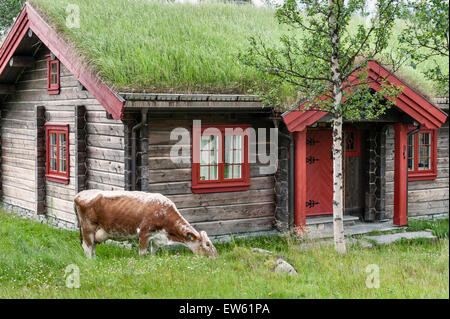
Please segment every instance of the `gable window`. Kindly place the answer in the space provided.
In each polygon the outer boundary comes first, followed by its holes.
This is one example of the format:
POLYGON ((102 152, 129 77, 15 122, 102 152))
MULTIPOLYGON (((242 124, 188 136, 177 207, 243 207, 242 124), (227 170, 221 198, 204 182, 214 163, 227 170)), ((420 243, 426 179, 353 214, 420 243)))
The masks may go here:
POLYGON ((245 133, 246 128, 250 127, 250 125, 202 125, 201 130, 201 136, 193 136, 193 151, 197 154, 191 158, 198 158, 198 163, 192 162, 192 193, 204 193, 247 190, 250 185, 250 174, 248 148, 248 137, 245 133), (214 131, 206 130, 213 127, 214 131))
POLYGON ((47 88, 48 94, 53 95, 59 94, 60 92, 60 62, 56 58, 52 58, 52 56, 48 54, 47 59, 47 88))
POLYGON ((409 136, 408 139, 407 164, 408 168, 408 178, 410 181, 419 180, 435 179, 437 175, 437 166, 436 168, 437 156, 436 150, 437 144, 437 137, 436 130, 422 130, 409 136))
POLYGON ((344 146, 345 150, 344 150, 346 158, 347 157, 355 157, 360 156, 360 135, 358 130, 353 128, 350 128, 345 130, 344 137, 344 146))
POLYGON ((69 172, 70 168, 69 163, 69 124, 55 124, 47 123, 46 125, 46 179, 49 181, 67 184, 69 183, 69 172))

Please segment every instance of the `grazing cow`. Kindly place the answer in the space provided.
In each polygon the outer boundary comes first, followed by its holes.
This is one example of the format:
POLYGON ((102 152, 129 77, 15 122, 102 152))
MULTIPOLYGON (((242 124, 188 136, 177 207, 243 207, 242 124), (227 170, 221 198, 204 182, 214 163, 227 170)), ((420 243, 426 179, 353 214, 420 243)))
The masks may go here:
MULTIPOLYGON (((148 248, 149 242, 153 236, 165 237, 170 241, 178 242, 184 244, 196 254, 213 257, 218 257, 217 251, 204 231, 197 232, 181 215, 173 202, 161 194, 136 191, 114 191, 87 190, 79 192, 74 199, 74 207, 80 230, 80 242, 86 255, 91 258, 95 256, 95 245, 109 239, 114 239, 118 240, 139 237, 139 256, 148 254, 148 248)), ((153 255, 153 246, 151 251, 153 255)))

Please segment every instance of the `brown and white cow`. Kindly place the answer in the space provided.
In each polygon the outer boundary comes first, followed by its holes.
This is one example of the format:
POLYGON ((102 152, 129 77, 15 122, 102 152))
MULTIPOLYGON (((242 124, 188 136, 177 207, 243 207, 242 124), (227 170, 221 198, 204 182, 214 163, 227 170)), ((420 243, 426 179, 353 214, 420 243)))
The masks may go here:
POLYGON ((74 199, 74 207, 77 215, 80 231, 80 242, 86 255, 91 258, 95 256, 95 245, 109 239, 114 239, 118 240, 135 237, 139 238, 139 256, 148 254, 148 245, 152 237, 156 235, 166 237, 168 240, 184 244, 196 254, 213 257, 217 257, 218 253, 205 232, 203 231, 197 232, 181 215, 173 202, 161 194, 136 191, 116 191, 87 190, 79 192, 74 199))

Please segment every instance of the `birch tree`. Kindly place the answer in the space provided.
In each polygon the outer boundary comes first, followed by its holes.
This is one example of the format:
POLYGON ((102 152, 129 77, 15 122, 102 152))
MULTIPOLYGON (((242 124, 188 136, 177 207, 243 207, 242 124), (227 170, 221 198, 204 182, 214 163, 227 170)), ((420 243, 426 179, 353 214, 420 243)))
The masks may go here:
POLYGON ((288 29, 277 45, 270 43, 259 33, 249 39, 250 47, 239 54, 240 59, 245 65, 253 67, 263 73, 267 81, 266 87, 257 92, 265 103, 279 107, 286 106, 286 97, 295 92, 297 104, 299 100, 306 101, 301 111, 314 110, 326 111, 332 116, 333 158, 333 219, 335 250, 339 253, 346 253, 343 222, 343 133, 342 128, 344 120, 357 120, 380 117, 392 104, 385 96, 393 98, 402 90, 389 84, 382 79, 376 79, 382 86, 381 91, 375 92, 370 89, 366 66, 371 59, 381 61, 394 73, 403 62, 389 50, 389 41, 401 0, 377 0, 374 12, 365 12, 366 0, 286 0, 276 8, 275 18, 288 29), (349 81, 349 76, 354 76, 358 81, 349 81))
POLYGON ((1 40, 2 36, 6 31, 12 24, 14 22, 14 18, 18 15, 25 1, 26 0, 0 0, 0 38, 1 40))
POLYGON ((402 16, 405 26, 398 38, 401 51, 411 55, 410 65, 415 69, 420 64, 427 62, 428 66, 423 68, 424 76, 437 84, 439 93, 444 96, 448 96, 449 92, 449 62, 448 64, 450 43, 449 30, 449 0, 423 0, 419 1, 406 2, 402 16))

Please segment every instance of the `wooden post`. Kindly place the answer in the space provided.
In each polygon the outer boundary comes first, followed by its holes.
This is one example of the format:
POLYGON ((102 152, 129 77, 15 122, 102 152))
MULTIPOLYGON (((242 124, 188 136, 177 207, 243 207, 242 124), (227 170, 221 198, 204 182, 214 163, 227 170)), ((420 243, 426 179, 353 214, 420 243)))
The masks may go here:
POLYGON ((294 224, 297 230, 297 235, 304 235, 306 230, 306 170, 306 129, 299 132, 294 132, 295 154, 295 175, 294 179, 295 187, 294 185, 295 193, 295 207, 294 224))
POLYGON ((394 125, 395 135, 395 147, 394 170, 394 211, 393 224, 400 226, 407 225, 407 154, 407 127, 402 123, 397 123, 394 125))
POLYGON ((139 165, 137 170, 138 172, 138 183, 140 186, 140 190, 145 192, 149 192, 149 150, 149 119, 147 119, 147 123, 140 128, 140 132, 139 145, 138 150, 139 148, 139 165))
POLYGON ((75 125, 74 129, 75 135, 75 181, 74 179, 75 187, 75 195, 86 188, 87 172, 86 162, 87 156, 87 144, 86 140, 87 136, 86 129, 86 108, 82 105, 76 105, 74 110, 75 112, 75 125))
POLYGON ((46 172, 45 164, 46 160, 45 125, 45 107, 41 105, 35 105, 34 110, 35 141, 35 148, 36 152, 35 163, 35 212, 38 214, 45 214, 45 198, 46 194, 45 179, 45 170, 46 172))
POLYGON ((125 160, 124 167, 124 190, 131 190, 131 142, 131 130, 135 123, 135 119, 132 117, 132 113, 126 112, 122 121, 124 126, 124 162, 125 160))

